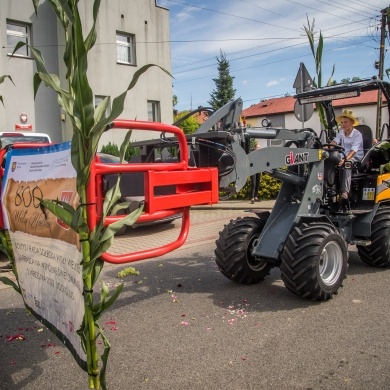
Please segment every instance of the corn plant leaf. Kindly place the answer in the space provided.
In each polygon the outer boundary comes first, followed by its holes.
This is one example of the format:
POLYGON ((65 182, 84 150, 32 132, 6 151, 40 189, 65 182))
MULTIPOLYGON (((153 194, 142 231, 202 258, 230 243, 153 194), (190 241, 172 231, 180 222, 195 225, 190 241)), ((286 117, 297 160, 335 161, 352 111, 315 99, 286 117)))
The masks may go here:
POLYGON ((100 332, 102 339, 104 347, 103 354, 101 355, 102 365, 99 377, 102 389, 103 390, 107 390, 106 382, 106 378, 107 364, 110 351, 111 347, 109 342, 107 338, 105 336, 103 332, 98 324, 96 324, 96 325, 100 332))
POLYGON ((97 241, 95 236, 94 244, 91 243, 91 259, 95 259, 98 258, 109 249, 114 239, 115 234, 119 230, 125 225, 130 226, 134 224, 142 213, 143 211, 143 205, 138 209, 137 209, 128 215, 110 225, 105 228, 98 240, 97 241))
POLYGON ((12 259, 13 258, 13 254, 12 250, 9 249, 8 246, 5 246, 0 244, 0 250, 8 259, 12 259))
POLYGON ((35 10, 35 14, 37 14, 37 10, 40 0, 31 0, 33 1, 33 5, 35 10))
POLYGON ((109 213, 111 209, 121 198, 120 185, 121 176, 120 173, 117 177, 117 181, 113 187, 109 190, 107 191, 103 204, 103 218, 105 218, 109 213))
POLYGON ((108 309, 115 301, 122 291, 124 286, 123 282, 119 285, 111 295, 107 301, 107 298, 109 294, 109 290, 107 284, 103 281, 102 283, 101 298, 99 303, 94 306, 93 311, 95 321, 99 319, 102 313, 108 309))
POLYGON ((2 75, 4 76, 0 76, 0 84, 1 84, 6 80, 4 79, 9 79, 12 83, 13 84, 15 85, 11 76, 9 75, 2 75))
POLYGON ((56 15, 62 26, 65 30, 67 25, 66 16, 64 16, 64 12, 62 7, 57 0, 48 0, 49 2, 52 6, 52 8, 56 14, 56 15))
POLYGON ((84 263, 84 259, 81 263, 82 267, 82 275, 83 279, 85 279, 92 273, 97 259, 96 258, 84 263))
POLYGON ((96 123, 102 120, 105 116, 107 109, 109 101, 109 97, 105 97, 99 104, 95 109, 94 118, 96 123))
MULTIPOLYGON (((74 26, 75 30, 75 55, 77 59, 77 65, 76 65, 73 89, 75 94, 73 115, 79 119, 83 133, 87 135, 94 124, 94 112, 93 93, 88 81, 87 74, 88 67, 87 58, 87 52, 84 43, 81 22, 77 16, 74 26)), ((92 151, 88 144, 85 144, 86 154, 91 153, 92 151)))
MULTIPOLYGON (((39 199, 41 204, 58 218, 67 225, 71 227, 72 225, 72 221, 75 214, 75 211, 68 203, 59 201, 60 200, 47 200, 39 199)), ((78 230, 75 231, 78 233, 78 230)))
POLYGON ((101 238, 102 243, 103 242, 113 237, 116 232, 125 225, 130 226, 134 224, 142 213, 143 211, 143 205, 140 206, 140 207, 132 212, 128 215, 122 218, 122 219, 111 224, 106 228, 101 238))
POLYGON ((52 5, 53 5, 63 12, 72 24, 76 23, 75 22, 74 9, 72 9, 69 5, 69 3, 73 3, 66 0, 49 0, 52 5))
POLYGON ((92 273, 92 285, 94 285, 98 279, 99 276, 104 265, 104 261, 102 259, 98 258, 99 259, 96 259, 94 267, 92 273))
POLYGON ((1 276, 0 277, 0 281, 6 285, 11 286, 15 289, 14 290, 20 294, 21 294, 21 291, 18 285, 13 281, 7 277, 1 276))
POLYGON ((129 90, 131 90, 136 84, 141 75, 147 71, 151 67, 158 67, 170 76, 172 75, 166 70, 158 65, 153 64, 149 64, 143 66, 135 72, 131 81, 127 89, 123 93, 116 97, 113 101, 110 115, 106 118, 102 119, 100 122, 96 123, 91 131, 92 145, 92 150, 97 150, 98 143, 100 138, 102 134, 106 129, 108 124, 120 116, 123 112, 125 99, 129 90))
POLYGON ((110 214, 111 215, 117 215, 120 211, 128 208, 131 203, 132 202, 125 201, 127 202, 122 202, 115 204, 113 208, 111 209, 110 214))
POLYGON ((96 35, 96 22, 98 13, 100 6, 101 0, 96 0, 94 1, 93 10, 93 24, 87 37, 85 41, 85 47, 87 52, 93 47, 96 41, 97 36, 96 35))
POLYGON ((120 150, 120 161, 122 164, 125 160, 126 151, 127 151, 132 133, 132 130, 129 130, 126 134, 125 138, 121 145, 120 150))

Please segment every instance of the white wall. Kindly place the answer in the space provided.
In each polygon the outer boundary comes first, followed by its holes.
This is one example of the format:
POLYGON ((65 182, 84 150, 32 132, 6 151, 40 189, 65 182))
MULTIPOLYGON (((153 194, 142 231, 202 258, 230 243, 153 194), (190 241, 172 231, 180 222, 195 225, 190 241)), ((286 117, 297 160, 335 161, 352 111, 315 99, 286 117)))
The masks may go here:
MULTIPOLYGON (((171 72, 169 33, 169 11, 161 7, 157 7, 154 0, 102 0, 97 23, 97 41, 89 56, 88 76, 94 95, 109 95, 112 100, 126 90, 136 70, 146 64, 155 63, 171 72), (137 66, 120 65, 116 63, 116 30, 136 34, 137 66)), ((59 74, 63 87, 67 89, 63 59, 63 33, 47 0, 40 5, 37 20, 31 0, 0 0, 0 45, 2 49, 0 57, 0 75, 10 74, 15 82, 16 88, 7 79, 0 87, 0 95, 4 97, 5 109, 0 103, 0 131, 12 131, 18 122, 21 111, 27 114, 34 131, 48 132, 53 140, 58 142, 70 140, 73 133, 70 120, 61 123, 61 111, 57 103, 56 95, 42 84, 35 101, 33 95, 33 75, 35 71, 34 61, 26 58, 14 58, 10 60, 7 55, 6 42, 6 18, 33 24, 33 44, 40 47, 50 72, 59 74)), ((142 75, 134 89, 129 92, 125 102, 125 107, 121 118, 147 120, 147 100, 160 101, 162 122, 172 123, 172 82, 171 77, 158 68, 152 68, 142 75)), ((92 24, 92 11, 93 0, 85 0, 78 2, 84 30, 85 37, 92 24)), ((101 144, 116 141, 121 142, 123 131, 118 135, 106 133, 101 144)), ((145 138, 146 134, 137 134, 136 138, 145 138)), ((152 137, 148 131, 147 136, 152 137)))

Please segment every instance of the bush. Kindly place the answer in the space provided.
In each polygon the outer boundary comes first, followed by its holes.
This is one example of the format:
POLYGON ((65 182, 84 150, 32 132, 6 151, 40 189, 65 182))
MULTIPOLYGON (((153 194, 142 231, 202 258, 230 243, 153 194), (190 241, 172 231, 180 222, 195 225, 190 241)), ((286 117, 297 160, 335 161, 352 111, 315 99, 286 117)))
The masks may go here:
MULTIPOLYGON (((106 145, 103 145, 100 152, 119 157, 120 153, 120 151, 119 147, 115 144, 110 142, 106 145)), ((132 157, 137 156, 141 153, 140 152, 139 148, 133 147, 129 145, 126 151, 125 158, 126 161, 130 161, 132 157)))
MULTIPOLYGON (((262 173, 260 177, 259 195, 259 199, 264 200, 268 200, 276 198, 280 190, 281 184, 280 180, 275 179, 267 173, 262 173)), ((235 200, 246 199, 250 199, 251 185, 251 180, 249 176, 244 187, 237 193, 232 196, 231 199, 237 199, 235 200)))

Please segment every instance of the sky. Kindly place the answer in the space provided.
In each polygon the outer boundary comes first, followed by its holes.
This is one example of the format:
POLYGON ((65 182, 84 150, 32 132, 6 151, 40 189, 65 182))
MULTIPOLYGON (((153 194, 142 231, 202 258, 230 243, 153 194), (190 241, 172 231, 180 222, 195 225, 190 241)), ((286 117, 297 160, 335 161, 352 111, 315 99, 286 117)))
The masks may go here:
MULTIPOLYGON (((334 65, 335 69, 333 79, 339 82, 343 79, 355 77, 367 78, 379 75, 373 65, 379 58, 381 11, 390 5, 390 0, 272 0, 268 1, 252 0, 157 0, 157 4, 168 8, 170 12, 171 61, 173 78, 173 93, 178 99, 177 110, 195 109, 199 106, 209 106, 210 95, 215 88, 214 79, 218 77, 217 57, 223 52, 230 64, 230 73, 233 78, 233 85, 236 90, 235 98, 241 98, 246 108, 265 99, 295 94, 293 85, 302 62, 313 79, 315 77, 315 63, 304 28, 309 21, 314 24, 318 39, 320 31, 324 38, 324 46, 322 66, 323 86, 331 75, 334 65)), ((389 56, 385 54, 385 70, 390 66, 389 56)), ((389 42, 386 37, 385 49, 389 48, 389 42)))

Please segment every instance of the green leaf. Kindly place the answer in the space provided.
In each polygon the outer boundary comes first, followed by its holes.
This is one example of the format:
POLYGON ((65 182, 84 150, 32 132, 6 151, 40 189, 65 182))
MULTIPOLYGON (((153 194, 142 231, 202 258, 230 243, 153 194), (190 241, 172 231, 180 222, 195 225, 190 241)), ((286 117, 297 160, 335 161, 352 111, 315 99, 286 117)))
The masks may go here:
POLYGON ((33 5, 35 10, 35 14, 37 14, 37 10, 40 0, 31 0, 33 1, 33 5))
POLYGON ((125 138, 121 146, 120 151, 120 161, 122 164, 125 160, 126 151, 127 151, 132 133, 132 130, 129 130, 126 134, 125 138))
POLYGON ((87 52, 93 47, 96 41, 96 24, 97 16, 99 11, 101 0, 96 0, 94 1, 93 10, 93 25, 85 41, 85 45, 87 52))
POLYGON ((45 200, 39 199, 41 204, 48 210, 57 217, 63 222, 70 227, 72 226, 72 221, 75 214, 75 210, 68 203, 59 201, 57 200, 45 200))
POLYGON ((131 81, 127 89, 121 94, 114 99, 113 102, 110 115, 106 118, 95 124, 91 132, 92 136, 92 149, 97 150, 98 143, 102 134, 106 129, 108 124, 117 118, 122 114, 124 108, 124 104, 127 93, 130 90, 135 86, 142 74, 146 72, 150 67, 158 67, 170 76, 172 75, 168 71, 161 67, 157 65, 153 64, 149 64, 143 66, 135 72, 131 81))
POLYGON ((126 201, 126 202, 117 203, 111 210, 110 215, 118 215, 118 211, 119 213, 120 211, 128 208, 131 203, 131 202, 126 201))
POLYGON ((14 290, 20 294, 21 294, 21 291, 18 285, 10 279, 6 277, 0 276, 0 281, 6 285, 11 286, 15 289, 14 290))
POLYGON ((103 390, 107 390, 106 383, 106 374, 108 358, 110 351, 111 347, 108 340, 105 336, 103 332, 98 324, 96 324, 100 332, 100 335, 102 338, 104 346, 104 350, 102 355, 101 356, 102 363, 102 367, 100 371, 100 375, 99 377, 102 389, 103 390))
POLYGON ((142 206, 120 220, 113 223, 108 226, 107 227, 101 238, 101 241, 105 242, 104 241, 114 236, 117 231, 125 225, 130 226, 134 224, 142 213, 143 211, 143 204, 142 206))
POLYGON ((101 314, 109 308, 115 301, 123 290, 124 284, 122 283, 117 287, 108 300, 105 299, 109 296, 109 291, 108 287, 104 281, 102 282, 101 299, 100 303, 94 306, 93 310, 95 321, 99 319, 101 314))
POLYGON ((96 282, 102 270, 104 265, 104 261, 99 258, 95 260, 95 265, 93 269, 92 278, 92 284, 93 286, 96 282))
POLYGON ((13 81, 11 76, 9 75, 2 75, 4 76, 0 76, 0 84, 1 84, 6 80, 4 79, 9 79, 12 83, 13 84, 15 85, 13 81))

